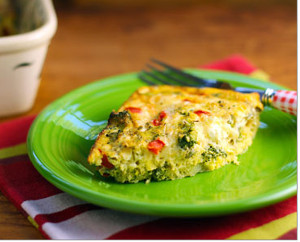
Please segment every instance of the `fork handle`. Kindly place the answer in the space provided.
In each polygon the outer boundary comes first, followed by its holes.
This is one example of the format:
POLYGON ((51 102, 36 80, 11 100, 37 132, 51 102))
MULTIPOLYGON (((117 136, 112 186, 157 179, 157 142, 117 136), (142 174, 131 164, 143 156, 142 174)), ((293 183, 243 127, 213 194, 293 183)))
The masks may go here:
POLYGON ((262 96, 262 103, 266 106, 271 106, 281 111, 297 116, 297 92, 295 91, 281 90, 275 90, 268 88, 264 93, 262 96))

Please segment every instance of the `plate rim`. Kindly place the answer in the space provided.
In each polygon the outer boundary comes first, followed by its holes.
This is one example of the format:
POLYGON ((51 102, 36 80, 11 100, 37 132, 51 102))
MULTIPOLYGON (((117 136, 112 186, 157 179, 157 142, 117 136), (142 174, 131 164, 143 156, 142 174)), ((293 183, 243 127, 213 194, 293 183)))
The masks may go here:
MULTIPOLYGON (((132 200, 113 196, 101 193, 97 193, 94 191, 62 179, 58 177, 38 158, 33 149, 33 134, 38 122, 51 110, 61 103, 64 100, 80 91, 80 90, 98 85, 100 82, 105 85, 113 80, 132 76, 136 79, 138 72, 131 72, 112 76, 94 81, 77 88, 65 94, 52 102, 40 112, 33 122, 28 133, 27 140, 27 148, 29 157, 36 170, 47 180, 55 186, 64 191, 74 196, 94 204, 117 210, 141 214, 154 215, 160 215, 174 217, 188 217, 211 216, 216 216, 237 213, 255 209, 276 203, 291 197, 297 193, 297 176, 293 185, 288 184, 278 191, 278 187, 273 193, 272 191, 248 198, 224 202, 226 203, 192 204, 159 204, 132 200), (78 192, 88 193, 90 196, 79 196, 78 192), (101 198, 101 202, 95 202, 95 197, 101 198), (240 205, 241 201, 243 204, 242 208, 240 205)), ((219 75, 227 75, 238 79, 245 78, 246 83, 251 85, 253 81, 267 87, 289 89, 281 85, 251 77, 241 74, 227 71, 207 70, 188 68, 187 71, 193 73, 215 73, 219 75)))

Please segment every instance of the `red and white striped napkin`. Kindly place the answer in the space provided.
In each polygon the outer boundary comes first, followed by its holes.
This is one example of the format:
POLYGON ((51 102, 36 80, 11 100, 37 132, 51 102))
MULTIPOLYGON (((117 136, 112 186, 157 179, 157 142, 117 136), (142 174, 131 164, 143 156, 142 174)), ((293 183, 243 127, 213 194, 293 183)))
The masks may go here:
MULTIPOLYGON (((90 204, 61 191, 46 181, 35 169, 28 158, 26 148, 26 137, 30 126, 35 117, 31 116, 18 119, 0 124, 0 190, 40 231, 46 238, 57 239, 297 239, 297 200, 296 196, 275 205, 249 212, 226 216, 210 218, 196 218, 190 219, 166 218, 131 214, 112 210, 90 204)), ((201 67, 205 68, 232 71, 263 77, 267 77, 264 73, 259 71, 240 56, 233 56, 224 60, 201 67)))

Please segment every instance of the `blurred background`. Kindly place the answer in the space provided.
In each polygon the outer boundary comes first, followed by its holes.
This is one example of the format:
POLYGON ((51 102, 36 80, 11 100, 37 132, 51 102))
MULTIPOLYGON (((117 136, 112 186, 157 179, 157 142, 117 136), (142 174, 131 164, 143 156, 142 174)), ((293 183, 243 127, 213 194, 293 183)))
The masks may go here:
POLYGON ((150 57, 155 57, 180 67, 194 67, 235 54, 240 54, 270 75, 275 80, 285 81, 289 87, 296 88, 297 30, 297 0, 291 0, 218 0, 113 0, 69 0, 61 1, 54 1, 58 18, 58 29, 50 47, 43 74, 44 80, 41 85, 42 89, 46 81, 54 82, 53 87, 59 96, 69 90, 60 90, 61 83, 73 83, 70 89, 83 84, 100 78, 125 72, 141 70, 150 57))

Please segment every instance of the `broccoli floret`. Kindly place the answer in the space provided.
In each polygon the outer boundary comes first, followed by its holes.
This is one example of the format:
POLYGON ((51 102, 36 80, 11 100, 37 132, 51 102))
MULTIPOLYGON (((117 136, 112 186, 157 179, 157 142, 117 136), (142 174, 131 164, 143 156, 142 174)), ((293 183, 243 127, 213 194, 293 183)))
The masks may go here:
POLYGON ((108 125, 112 126, 116 126, 117 127, 122 131, 126 125, 127 126, 131 121, 132 123, 132 119, 131 116, 129 112, 125 110, 126 111, 118 112, 119 113, 113 112, 111 113, 108 121, 108 125))
POLYGON ((226 153, 223 151, 217 148, 212 147, 214 146, 209 146, 209 147, 205 153, 204 151, 201 155, 203 159, 206 163, 206 161, 212 161, 210 160, 215 159, 220 156, 227 157, 227 153, 226 153))
POLYGON ((193 147, 196 142, 197 141, 192 140, 190 136, 188 134, 186 135, 182 136, 184 137, 179 137, 178 139, 178 143, 180 147, 184 149, 193 147))

